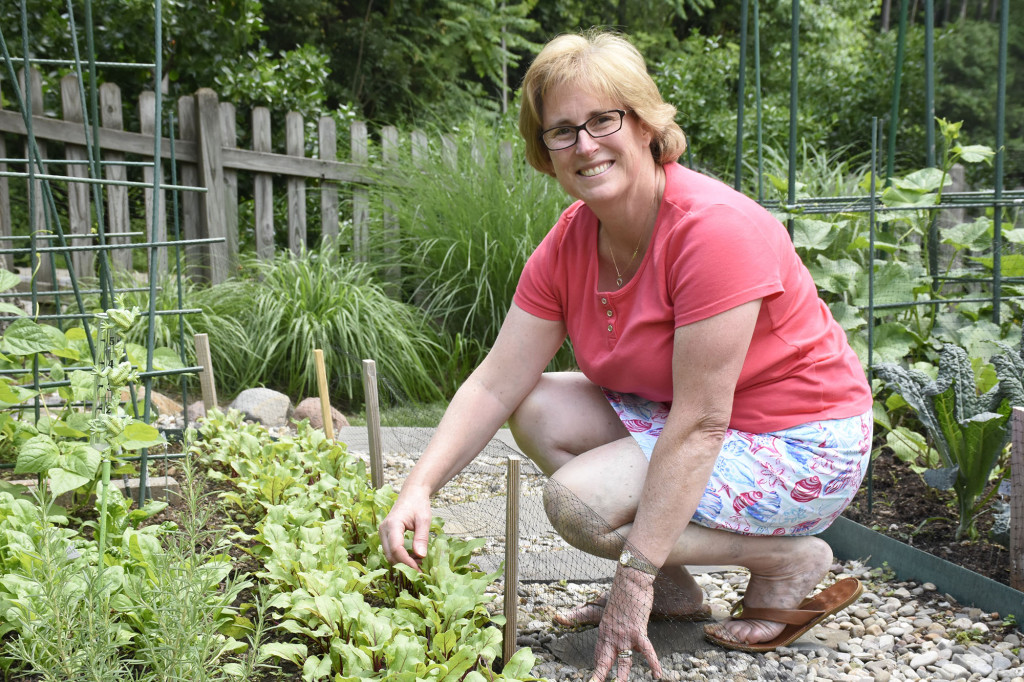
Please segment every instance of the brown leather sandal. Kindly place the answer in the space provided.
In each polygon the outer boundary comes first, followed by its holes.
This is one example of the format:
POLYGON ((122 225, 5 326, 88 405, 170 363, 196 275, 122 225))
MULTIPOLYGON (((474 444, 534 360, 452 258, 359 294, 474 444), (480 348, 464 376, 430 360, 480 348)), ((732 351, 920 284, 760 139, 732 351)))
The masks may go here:
POLYGON ((754 653, 763 653, 781 646, 787 646, 830 616, 835 614, 854 603, 863 592, 863 587, 857 578, 843 578, 814 596, 806 599, 795 609, 745 608, 742 601, 735 606, 732 618, 738 620, 762 620, 787 624, 778 636, 770 641, 752 644, 725 639, 715 634, 710 629, 717 628, 720 624, 705 626, 705 637, 711 642, 724 648, 754 653))

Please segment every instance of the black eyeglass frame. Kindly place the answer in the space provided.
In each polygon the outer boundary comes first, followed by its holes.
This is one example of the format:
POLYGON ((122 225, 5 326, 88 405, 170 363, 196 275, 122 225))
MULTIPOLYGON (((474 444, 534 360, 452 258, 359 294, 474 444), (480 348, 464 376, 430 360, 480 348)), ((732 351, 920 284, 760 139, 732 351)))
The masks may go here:
POLYGON ((539 138, 546 148, 550 151, 559 151, 573 147, 578 143, 579 135, 580 131, 584 130, 593 138, 600 138, 608 136, 620 131, 622 127, 624 119, 628 112, 620 109, 611 109, 597 113, 589 118, 583 124, 577 125, 559 125, 544 130, 539 134, 539 138), (615 113, 619 114, 619 125, 615 130, 597 135, 593 134, 587 127, 591 122, 600 117, 611 113, 615 113), (554 130, 560 130, 562 129, 573 129, 575 134, 572 143, 564 146, 552 148, 545 138, 546 134, 554 130))

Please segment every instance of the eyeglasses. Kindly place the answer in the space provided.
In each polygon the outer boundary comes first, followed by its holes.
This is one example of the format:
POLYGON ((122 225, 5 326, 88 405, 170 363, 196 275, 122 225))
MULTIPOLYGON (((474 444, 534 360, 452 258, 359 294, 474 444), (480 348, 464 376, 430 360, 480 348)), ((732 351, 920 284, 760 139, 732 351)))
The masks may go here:
POLYGON ((543 131, 540 137, 547 149, 551 151, 563 150, 577 144, 579 132, 584 129, 593 138, 605 137, 619 131, 621 127, 626 112, 619 109, 613 109, 596 114, 581 125, 564 125, 553 127, 543 131))

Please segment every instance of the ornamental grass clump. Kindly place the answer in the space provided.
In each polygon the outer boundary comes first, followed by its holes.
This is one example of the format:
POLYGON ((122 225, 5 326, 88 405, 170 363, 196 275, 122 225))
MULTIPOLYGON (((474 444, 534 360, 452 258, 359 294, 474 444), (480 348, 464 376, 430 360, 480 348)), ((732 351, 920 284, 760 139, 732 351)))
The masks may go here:
MULTIPOLYGON (((382 273, 399 272, 403 299, 414 302, 450 336, 458 339, 463 369, 475 368, 492 344, 510 307, 518 278, 527 259, 572 200, 552 178, 535 170, 525 162, 522 140, 510 130, 482 129, 468 133, 459 142, 457 153, 447 155, 435 149, 422 160, 404 159, 400 167, 420 170, 403 174, 401 190, 388 195, 391 210, 401 228, 399 235, 379 231, 374 237, 373 262, 382 273)), ((563 352, 558 361, 561 368, 572 368, 571 356, 563 352)), ((462 380, 454 376, 455 386, 462 380)))

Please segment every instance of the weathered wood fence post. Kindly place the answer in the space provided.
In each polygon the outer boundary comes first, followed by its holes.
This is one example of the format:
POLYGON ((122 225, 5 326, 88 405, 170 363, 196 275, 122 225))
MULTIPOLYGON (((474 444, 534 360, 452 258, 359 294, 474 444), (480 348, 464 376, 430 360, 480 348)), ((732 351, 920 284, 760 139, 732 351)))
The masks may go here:
MULTIPOLYGON (((73 235, 87 235, 91 233, 90 191, 89 184, 71 181, 67 187, 69 232, 73 235)), ((65 121, 84 125, 85 120, 82 103, 82 94, 79 89, 77 77, 73 74, 68 74, 61 79, 61 95, 63 116, 65 121)), ((82 163, 68 163, 66 173, 69 177, 88 178, 89 170, 84 164, 88 158, 86 147, 69 143, 65 148, 65 158, 69 161, 82 163)), ((95 253, 91 251, 72 252, 71 261, 77 277, 94 275, 95 253)), ((77 246, 89 244, 85 239, 75 239, 70 242, 77 246)))
MULTIPOLYGON (((274 255, 273 176, 267 173, 256 173, 254 180, 254 225, 257 256, 262 259, 271 259, 274 255)), ((255 107, 252 113, 253 141, 253 151, 260 153, 268 153, 272 152, 270 110, 265 107, 255 107)))
MULTIPOLYGON (((320 181, 321 203, 321 240, 334 240, 339 232, 339 216, 338 187, 336 182, 321 177, 320 181)), ((320 159, 327 161, 337 161, 337 133, 335 120, 329 116, 323 116, 319 119, 318 130, 318 144, 320 159)))
MULTIPOLYGON (((186 240, 198 239, 202 236, 200 221, 200 198, 198 192, 181 192, 181 235, 186 240)), ((195 143, 197 139, 196 101, 194 96, 189 95, 178 98, 179 135, 182 140, 195 143)), ((200 281, 207 276, 208 263, 206 250, 199 244, 189 244, 184 247, 184 257, 188 276, 200 281)), ((184 186, 197 187, 199 180, 199 171, 196 163, 181 163, 179 182, 184 186)))
MULTIPOLYGON (((34 210, 32 218, 31 230, 37 237, 37 247, 46 247, 54 245, 54 241, 44 237, 48 233, 42 180, 35 179, 30 188, 34 210)), ((42 115, 44 108, 41 73, 33 67, 27 77, 23 68, 19 73, 22 94, 29 101, 33 115, 42 115)), ((36 261, 31 264, 31 271, 35 273, 38 290, 53 289, 53 278, 52 255, 46 252, 37 255, 36 261)), ((28 139, 24 146, 25 156, 34 167, 36 173, 47 173, 47 145, 43 139, 37 139, 38 165, 34 163, 33 155, 28 139)), ((15 246, 28 247, 28 242, 14 242, 15 246)))
MULTIPOLYGON (((125 185, 110 184, 105 187, 107 198, 107 244, 127 244, 130 239, 113 235, 122 235, 130 231, 128 192, 125 185)), ((124 129, 120 87, 112 83, 102 83, 99 90, 101 124, 103 128, 120 131, 124 129)), ((125 166, 116 164, 125 160, 125 153, 110 151, 105 154, 104 177, 112 182, 123 182, 127 180, 127 171, 125 166)), ((130 249, 117 249, 109 252, 109 262, 115 269, 125 272, 132 270, 132 254, 130 249)))
MULTIPOLYGON (((289 176, 286 182, 287 186, 288 222, 288 246, 293 254, 297 255, 306 248, 306 223, 305 182, 303 178, 289 176)), ((287 112, 286 117, 286 152, 289 156, 304 157, 304 124, 303 117, 298 112, 287 112)))
MULTIPOLYGON (((159 242, 167 240, 167 228, 166 191, 161 189, 155 197, 152 187, 155 177, 155 165, 143 167, 143 180, 148 186, 144 191, 144 197, 147 240, 159 242), (156 210, 157 229, 153 229, 154 209, 156 210)), ((145 91, 140 94, 139 102, 140 116, 140 129, 142 133, 152 136, 158 133, 160 126, 156 120, 155 103, 155 92, 145 91)), ((156 275, 161 277, 168 272, 167 248, 157 248, 156 275)), ((161 165, 160 183, 163 184, 165 175, 161 165)), ((147 264, 151 261, 147 257, 147 264)))
MULTIPOLYGON (((227 254, 228 264, 227 276, 231 276, 237 268, 239 249, 238 184, 237 171, 225 166, 223 172, 224 211, 223 215, 225 243, 224 248, 227 254)), ((222 141, 225 150, 237 148, 236 117, 235 105, 227 102, 221 102, 219 106, 220 122, 222 141)))
MULTIPOLYGON (((366 262, 368 257, 369 221, 369 192, 365 187, 355 186, 352 195, 353 217, 353 241, 352 250, 355 262, 366 262)), ((350 130, 351 142, 351 159, 354 164, 366 164, 368 160, 368 137, 366 124, 362 122, 353 122, 350 130)))
POLYGON ((221 238, 226 241, 202 245, 208 268, 206 279, 215 284, 224 281, 233 267, 232 262, 233 256, 228 251, 228 239, 225 218, 225 201, 221 117, 219 103, 216 93, 208 88, 200 88, 195 95, 197 115, 196 137, 198 144, 197 154, 198 164, 198 173, 201 185, 206 190, 199 196, 200 212, 199 238, 221 238))

